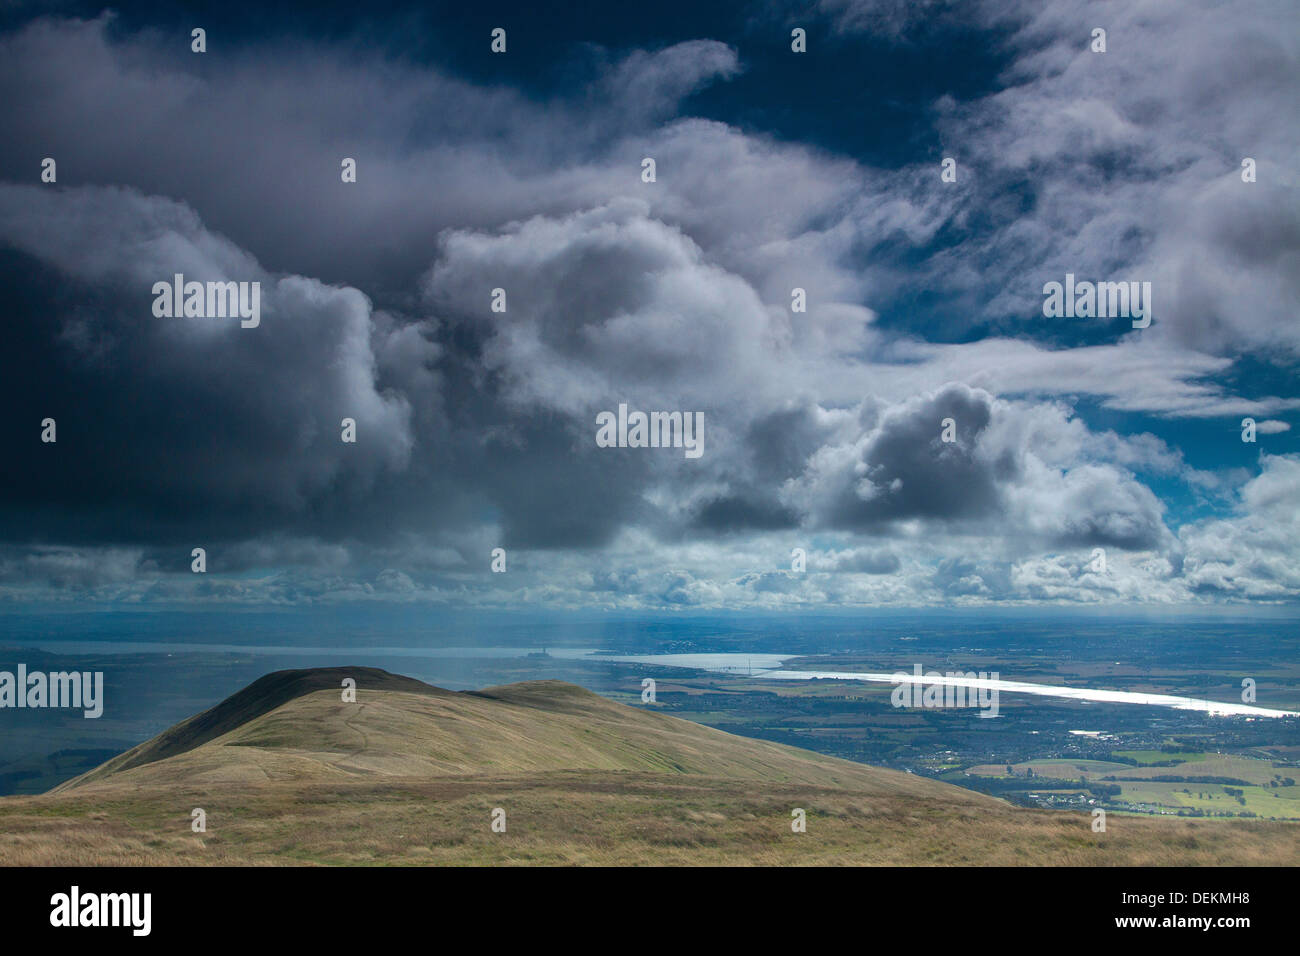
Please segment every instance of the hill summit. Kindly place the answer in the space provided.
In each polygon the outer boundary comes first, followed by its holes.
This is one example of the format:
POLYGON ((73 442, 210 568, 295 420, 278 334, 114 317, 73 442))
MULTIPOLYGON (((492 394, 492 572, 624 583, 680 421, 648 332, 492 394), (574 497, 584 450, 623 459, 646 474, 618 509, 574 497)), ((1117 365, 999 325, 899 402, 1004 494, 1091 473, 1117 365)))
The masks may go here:
POLYGON ((573 684, 557 681, 530 681, 476 691, 453 692, 375 668, 333 667, 271 672, 224 701, 55 789, 64 792, 102 784, 158 784, 367 779, 379 777, 432 778, 478 774, 531 774, 561 771, 629 771, 852 787, 868 792, 931 794, 942 791, 956 803, 985 799, 960 789, 779 744, 737 736, 696 723, 612 702, 573 684), (355 700, 344 700, 343 681, 355 680, 355 700))

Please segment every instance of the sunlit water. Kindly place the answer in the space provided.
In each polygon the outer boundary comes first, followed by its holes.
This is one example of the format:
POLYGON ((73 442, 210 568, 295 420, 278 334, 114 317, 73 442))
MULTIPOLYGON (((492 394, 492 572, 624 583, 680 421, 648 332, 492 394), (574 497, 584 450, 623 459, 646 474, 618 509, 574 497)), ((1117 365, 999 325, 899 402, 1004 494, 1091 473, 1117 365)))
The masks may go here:
MULTIPOLYGON (((940 676, 936 679, 905 674, 820 670, 783 670, 782 662, 801 655, 761 653, 707 653, 628 655, 608 654, 592 648, 548 648, 547 655, 557 660, 582 661, 603 661, 690 669, 770 680, 800 680, 823 679, 895 684, 902 682, 994 689, 999 692, 1105 703, 1134 704, 1203 712, 1208 714, 1276 718, 1296 716, 1300 713, 1251 705, 1169 695, 1053 685, 997 679, 940 676)), ((54 640, 40 643, 43 648, 68 652, 109 651, 131 653, 164 652, 183 653, 201 651, 265 654, 311 654, 318 657, 355 659, 360 652, 380 657, 408 657, 432 659, 499 659, 518 658, 538 653, 538 648, 502 647, 373 647, 361 649, 334 647, 275 646, 240 644, 179 644, 164 642, 116 642, 110 645, 95 642, 54 640)))
POLYGON ((797 670, 781 670, 780 663, 797 655, 752 654, 678 654, 608 657, 603 659, 677 667, 685 667, 771 679, 792 680, 826 679, 886 683, 936 684, 972 688, 996 689, 1000 693, 1012 693, 1096 702, 1135 704, 1205 712, 1211 715, 1247 716, 1280 718, 1300 715, 1296 712, 1264 708, 1251 705, 1159 694, 1049 685, 989 678, 971 678, 955 676, 920 677, 902 672, 896 674, 867 672, 797 670))

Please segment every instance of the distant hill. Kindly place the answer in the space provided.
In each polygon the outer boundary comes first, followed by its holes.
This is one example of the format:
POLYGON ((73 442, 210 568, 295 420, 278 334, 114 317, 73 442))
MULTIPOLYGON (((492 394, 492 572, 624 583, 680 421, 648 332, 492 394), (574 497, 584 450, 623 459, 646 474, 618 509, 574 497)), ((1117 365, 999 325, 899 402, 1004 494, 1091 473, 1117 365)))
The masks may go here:
POLYGON ((12 864, 133 864, 361 863, 727 864, 1298 863, 1297 827, 1286 824, 1181 821, 1113 817, 1107 834, 1094 834, 1085 814, 1019 809, 990 797, 932 780, 734 735, 642 708, 626 707, 565 682, 533 681, 470 692, 452 692, 373 668, 339 667, 270 673, 224 701, 41 796, 0 798, 0 859, 12 864), (343 702, 340 685, 347 676, 357 681, 356 702, 343 702), (497 807, 506 813, 506 832, 493 832, 489 819, 497 807), (195 807, 206 813, 206 833, 190 829, 195 807), (806 816, 806 833, 791 830, 795 811, 806 816))
POLYGON ((433 778, 477 773, 528 773, 587 770, 688 774, 849 787, 865 792, 941 794, 957 803, 990 804, 989 798, 922 778, 816 754, 802 749, 733 735, 692 722, 614 703, 578 686, 558 681, 533 681, 469 692, 452 692, 377 669, 341 667, 269 673, 221 703, 53 790, 57 793, 105 783, 131 785, 395 777, 433 778), (342 702, 341 683, 348 676, 357 682, 357 702, 342 702))
POLYGON ((175 725, 157 736, 121 754, 95 769, 56 788, 56 792, 135 767, 179 755, 226 734, 304 695, 328 688, 338 694, 345 676, 356 680, 359 691, 388 690, 410 693, 448 695, 452 693, 416 680, 374 668, 357 667, 353 668, 325 668, 279 671, 268 674, 206 711, 175 725))

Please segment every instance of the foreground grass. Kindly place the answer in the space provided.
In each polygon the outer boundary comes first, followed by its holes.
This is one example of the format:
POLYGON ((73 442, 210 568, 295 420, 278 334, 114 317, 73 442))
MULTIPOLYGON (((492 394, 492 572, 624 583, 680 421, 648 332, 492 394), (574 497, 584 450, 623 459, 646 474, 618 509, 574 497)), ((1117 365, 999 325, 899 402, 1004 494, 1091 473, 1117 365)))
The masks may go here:
POLYGON ((707 777, 626 772, 576 771, 544 774, 301 784, 274 782, 218 791, 189 787, 146 790, 106 784, 80 792, 8 799, 0 803, 0 862, 14 865, 961 865, 1300 865, 1300 826, 1285 823, 1170 820, 1110 816, 1107 833, 1092 833, 1090 816, 1075 813, 1027 810, 999 804, 955 807, 948 801, 862 794, 837 788, 776 785, 707 777), (208 832, 196 835, 189 827, 193 807, 206 809, 208 832), (493 834, 489 821, 494 807, 506 809, 507 832, 493 834), (791 809, 807 811, 807 833, 791 832, 791 809))

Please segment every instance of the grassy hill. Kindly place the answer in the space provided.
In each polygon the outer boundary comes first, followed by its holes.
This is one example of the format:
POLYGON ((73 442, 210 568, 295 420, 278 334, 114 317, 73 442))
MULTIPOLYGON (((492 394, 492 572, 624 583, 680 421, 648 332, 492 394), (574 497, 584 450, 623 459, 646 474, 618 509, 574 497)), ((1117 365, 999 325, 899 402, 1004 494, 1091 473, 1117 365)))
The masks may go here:
POLYGON ((0 861, 12 864, 540 863, 741 864, 1300 863, 1300 829, 1294 825, 1112 818, 1105 834, 1095 834, 1083 814, 1025 810, 937 781, 741 737, 644 709, 626 707, 561 681, 533 681, 474 692, 450 692, 376 669, 353 667, 278 672, 43 796, 0 798, 0 861), (506 812, 506 832, 492 832, 490 815, 498 807, 506 812), (357 681, 356 702, 340 699, 344 676, 357 681), (206 811, 207 832, 191 831, 192 809, 206 811), (792 832, 791 811, 806 811, 807 832, 792 832))
POLYGON ((276 671, 264 676, 212 708, 182 722, 140 745, 108 761, 94 770, 56 788, 62 790, 139 766, 179 755, 240 728, 289 702, 315 691, 329 690, 339 697, 343 678, 352 677, 361 693, 373 690, 450 696, 451 692, 436 688, 414 679, 392 674, 379 669, 358 667, 276 671))

